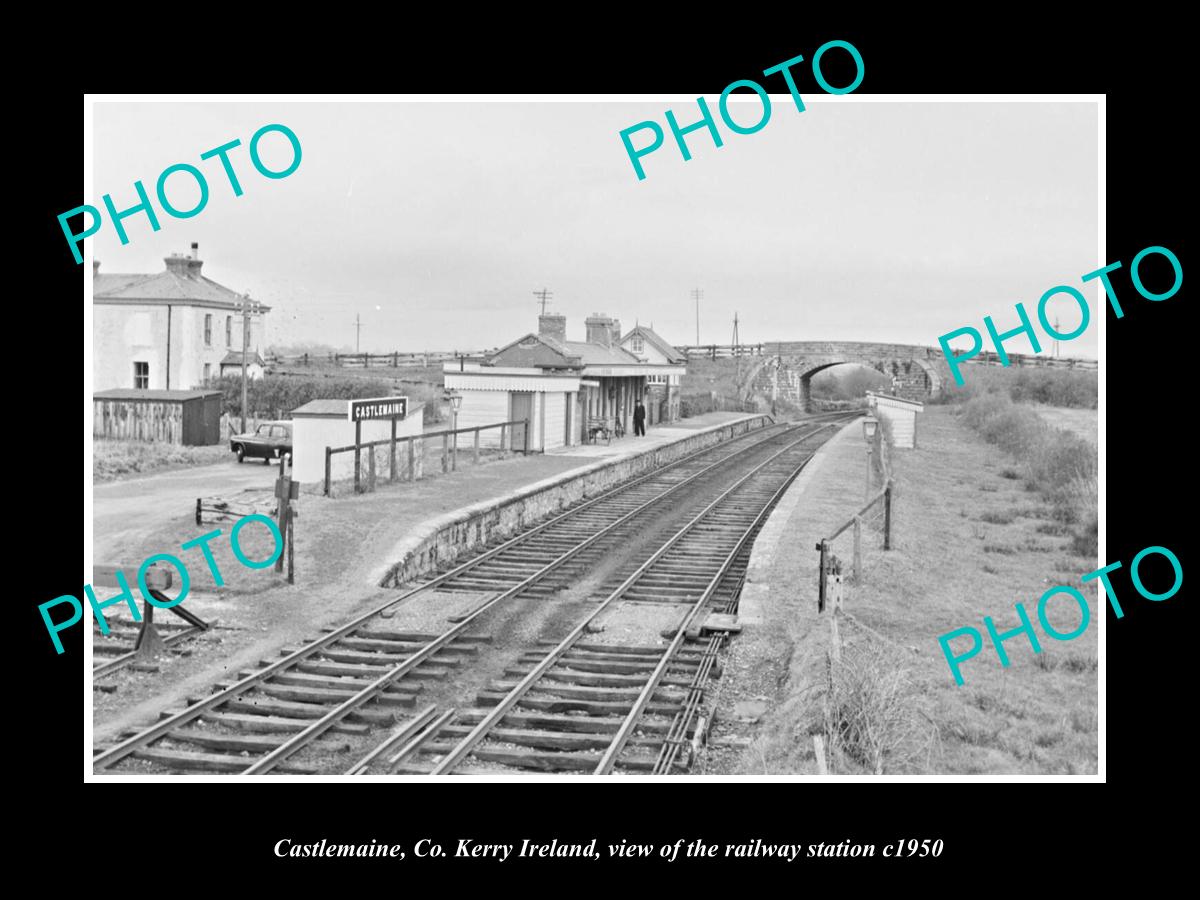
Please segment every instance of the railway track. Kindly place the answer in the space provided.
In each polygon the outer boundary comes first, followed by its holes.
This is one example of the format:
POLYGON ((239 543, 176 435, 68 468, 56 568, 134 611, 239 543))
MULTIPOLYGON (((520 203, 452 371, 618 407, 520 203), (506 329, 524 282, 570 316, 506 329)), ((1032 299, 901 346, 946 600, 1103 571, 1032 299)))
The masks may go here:
POLYGON ((739 585, 745 574, 734 569, 773 506, 813 453, 812 431, 805 428, 744 474, 649 553, 648 557, 548 651, 523 654, 519 663, 477 697, 477 708, 445 715, 407 745, 401 759, 385 756, 390 771, 442 775, 461 770, 465 762, 546 771, 581 771, 604 775, 617 770, 663 774, 688 764, 680 750, 691 745, 706 682, 716 666, 717 655, 732 626, 726 614, 735 600, 719 592, 730 580, 739 585), (675 607, 667 646, 587 640, 590 628, 619 604, 651 604, 675 607))
MULTIPOLYGON (((483 761, 517 729, 583 735, 559 740, 560 754, 596 740, 591 725, 608 728, 619 745, 611 766, 643 768, 656 734, 678 744, 695 731, 689 694, 700 695, 725 635, 703 636, 691 623, 704 607, 734 602, 750 539, 774 499, 802 464, 797 448, 827 425, 809 423, 765 428, 700 451, 578 504, 405 591, 355 619, 229 682, 146 728, 123 735, 117 744, 95 749, 94 771, 283 773, 410 771, 449 771, 466 757, 483 761), (649 590, 680 610, 689 610, 664 656, 662 647, 613 645, 579 640, 585 630, 551 651, 548 665, 537 650, 523 653, 510 674, 527 686, 513 699, 514 687, 497 697, 494 710, 439 711, 431 705, 415 711, 425 685, 453 681, 456 672, 466 672, 492 639, 485 627, 490 612, 503 612, 515 598, 545 600, 582 579, 616 547, 626 547, 681 516, 690 522, 653 550, 618 590, 632 602, 649 590), (399 605, 434 589, 480 594, 480 602, 441 631, 395 628, 387 617, 399 605), (583 732, 552 704, 537 712, 544 685, 528 690, 534 681, 562 679, 562 672, 575 672, 560 690, 599 688, 615 698, 595 710, 604 713, 583 732), (699 584, 689 566, 706 565, 713 552, 725 553, 718 575, 693 599, 699 584), (372 748, 349 769, 330 760, 345 755, 346 742, 372 748), (453 759, 438 750, 468 727, 453 759), (372 739, 382 726, 397 726, 381 744, 372 739), (708 484, 721 484, 718 500, 709 502, 708 484), (770 478, 782 485, 769 491, 765 486, 770 478), (681 726, 674 720, 691 709, 681 726)), ((579 768, 579 760, 563 758, 564 768, 579 768)), ((679 765, 676 751, 664 765, 679 765)))

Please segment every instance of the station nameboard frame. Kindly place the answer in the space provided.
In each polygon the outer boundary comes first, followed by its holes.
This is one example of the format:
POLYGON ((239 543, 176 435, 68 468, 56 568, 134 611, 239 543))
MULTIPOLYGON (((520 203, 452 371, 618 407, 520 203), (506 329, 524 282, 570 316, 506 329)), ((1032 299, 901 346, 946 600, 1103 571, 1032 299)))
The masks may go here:
POLYGON ((394 396, 379 398, 365 398, 348 401, 348 421, 359 422, 364 420, 385 419, 402 420, 407 416, 408 406, 408 396, 394 396))

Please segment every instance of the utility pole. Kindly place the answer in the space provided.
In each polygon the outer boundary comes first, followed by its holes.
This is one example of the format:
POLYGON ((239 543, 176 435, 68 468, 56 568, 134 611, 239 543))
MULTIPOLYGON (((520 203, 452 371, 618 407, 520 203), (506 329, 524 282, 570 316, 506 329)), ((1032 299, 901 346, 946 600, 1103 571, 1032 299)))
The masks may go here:
POLYGON ((360 352, 360 341, 361 325, 360 318, 359 314, 356 314, 356 353, 360 352))
POLYGON ((696 288, 691 291, 691 295, 695 301, 696 325, 696 347, 700 344, 699 332, 700 310, 700 301, 703 296, 703 290, 696 288))
MULTIPOLYGON (((1053 354, 1054 358, 1059 358, 1059 340, 1056 336, 1053 342, 1053 354)), ((1056 315, 1054 326, 1055 334, 1061 333, 1059 329, 1059 317, 1056 315)))
POLYGON ((535 297, 538 297, 541 304, 541 315, 545 316, 546 306, 552 296, 552 292, 544 288, 539 291, 532 292, 535 297))
POLYGON ((739 322, 737 310, 735 312, 733 321, 732 344, 732 351, 735 355, 736 383, 740 385, 740 355, 741 357, 739 334, 739 322))
POLYGON ((252 301, 247 292, 242 295, 241 302, 243 321, 243 346, 241 370, 241 384, 242 430, 244 434, 247 430, 247 360, 249 344, 250 319, 252 312, 257 310, 258 305, 257 301, 252 301))

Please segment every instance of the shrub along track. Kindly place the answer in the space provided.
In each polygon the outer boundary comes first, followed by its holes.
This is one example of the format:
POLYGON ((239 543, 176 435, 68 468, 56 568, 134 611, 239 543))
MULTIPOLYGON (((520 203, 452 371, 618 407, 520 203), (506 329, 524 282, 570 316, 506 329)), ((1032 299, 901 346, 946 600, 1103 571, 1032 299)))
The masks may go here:
MULTIPOLYGON (((631 731, 643 710, 661 718, 638 726, 642 732, 680 740, 697 705, 687 700, 701 688, 691 683, 709 672, 722 636, 698 641, 692 623, 707 604, 736 602, 737 568, 762 517, 811 452, 799 449, 806 436, 829 427, 808 422, 793 426, 772 426, 698 452, 581 503, 443 573, 268 664, 230 684, 217 684, 209 697, 188 700, 189 706, 96 752, 93 769, 149 773, 201 771, 240 773, 398 770, 438 751, 435 738, 471 723, 473 715, 427 709, 411 714, 423 689, 450 691, 463 673, 484 662, 492 636, 483 628, 525 598, 545 607, 550 598, 588 584, 592 572, 617 577, 605 557, 634 546, 647 560, 551 653, 552 663, 533 665, 529 675, 561 677, 560 661, 592 653, 602 680, 613 669, 646 682, 643 689, 621 688, 627 722, 614 731, 614 761, 625 744, 645 750, 646 741, 631 731), (578 639, 589 623, 618 599, 661 587, 659 601, 688 611, 665 655, 659 647, 602 645, 598 651, 578 639), (387 620, 398 604, 437 590, 480 592, 482 601, 442 631, 396 628, 387 620), (374 754, 346 768, 345 750, 333 742, 372 744, 371 729, 395 723, 398 712, 405 718, 374 754), (713 553, 726 554, 699 602, 693 598, 698 580, 690 567, 707 566, 713 553), (674 518, 670 539, 643 549, 647 532, 674 518), (664 691, 674 700, 681 677, 693 686, 668 714, 661 699, 664 691), (716 484, 721 495, 696 516, 697 498, 711 497, 716 484), (674 566, 678 589, 654 583, 674 566), (673 718, 686 714, 682 732, 673 718), (740 534, 732 543, 722 530, 740 534)), ((495 721, 480 715, 468 747, 438 769, 446 772, 465 757, 486 758, 494 738, 477 748, 495 721)), ((525 687, 517 697, 497 703, 508 726, 546 691, 525 687)), ((587 665, 569 668, 586 675, 563 689, 609 691, 587 676, 587 665)), ((616 708, 600 709, 610 721, 616 708)))

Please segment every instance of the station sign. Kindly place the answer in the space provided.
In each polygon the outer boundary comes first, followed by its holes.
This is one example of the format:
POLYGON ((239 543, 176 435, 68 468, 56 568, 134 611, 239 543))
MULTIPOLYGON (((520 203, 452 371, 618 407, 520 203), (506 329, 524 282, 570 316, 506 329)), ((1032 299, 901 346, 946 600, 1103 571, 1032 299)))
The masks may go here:
POLYGON ((404 419, 407 413, 408 399, 405 395, 400 397, 371 398, 352 400, 348 401, 348 420, 354 422, 376 419, 404 419))

